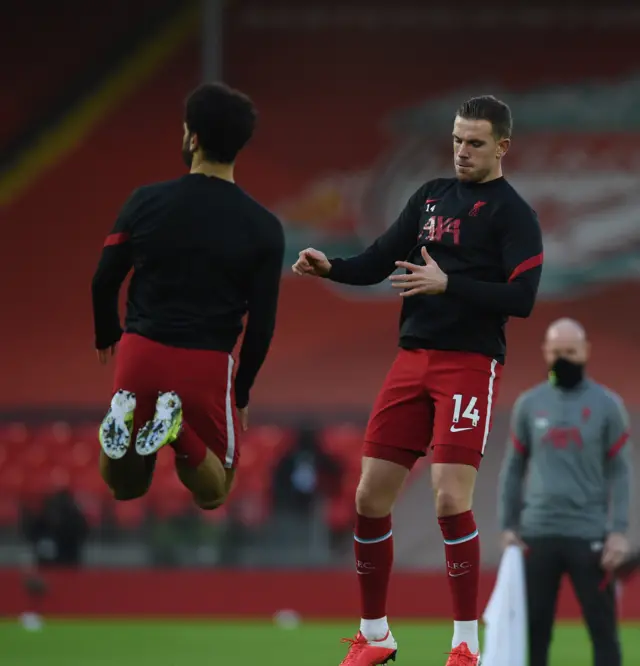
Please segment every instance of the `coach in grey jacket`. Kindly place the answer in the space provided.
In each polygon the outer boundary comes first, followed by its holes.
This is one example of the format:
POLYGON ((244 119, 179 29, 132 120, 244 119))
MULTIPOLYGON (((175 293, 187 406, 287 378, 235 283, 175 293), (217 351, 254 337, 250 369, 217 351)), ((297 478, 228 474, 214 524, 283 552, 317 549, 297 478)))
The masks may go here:
POLYGON ((519 544, 526 548, 530 666, 547 666, 558 591, 562 575, 569 574, 584 615, 593 645, 595 666, 621 666, 621 655, 617 627, 615 591, 610 574, 627 556, 629 547, 626 535, 629 522, 631 471, 631 452, 628 416, 621 398, 608 389, 585 376, 585 366, 589 356, 589 345, 583 327, 573 320, 561 319, 549 326, 543 347, 544 356, 549 368, 549 379, 522 394, 515 404, 512 415, 512 433, 500 477, 499 512, 504 545, 519 544))

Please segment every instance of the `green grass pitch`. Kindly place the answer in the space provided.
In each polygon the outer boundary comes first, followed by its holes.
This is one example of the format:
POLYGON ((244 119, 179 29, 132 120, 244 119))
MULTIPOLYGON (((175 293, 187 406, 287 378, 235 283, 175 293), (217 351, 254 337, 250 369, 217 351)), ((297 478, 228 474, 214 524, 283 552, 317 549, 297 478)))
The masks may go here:
MULTIPOLYGON (((340 644, 339 638, 353 634, 356 625, 344 624, 304 623, 295 629, 282 629, 269 623, 204 621, 50 621, 40 633, 28 633, 16 622, 5 620, 0 625, 0 663, 4 666, 220 666, 338 666, 345 653, 345 646, 340 644)), ((399 643, 398 666, 445 666, 445 652, 451 633, 449 624, 422 623, 394 623, 394 633, 399 643)), ((580 625, 558 625, 553 646, 551 666, 591 666, 591 653, 586 631, 580 625)), ((640 626, 626 625, 623 630, 624 664, 640 664, 640 626)))

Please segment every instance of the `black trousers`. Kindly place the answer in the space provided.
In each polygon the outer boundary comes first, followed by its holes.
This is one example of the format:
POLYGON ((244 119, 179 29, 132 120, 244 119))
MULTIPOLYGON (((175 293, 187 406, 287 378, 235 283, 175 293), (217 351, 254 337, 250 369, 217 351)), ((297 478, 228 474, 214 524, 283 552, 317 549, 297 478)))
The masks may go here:
POLYGON ((547 666, 549 649, 551 642, 560 582, 565 573, 569 576, 583 613, 593 646, 594 666, 621 666, 621 651, 618 634, 615 591, 614 583, 601 587, 606 578, 600 564, 602 553, 602 544, 580 539, 548 537, 524 539, 529 549, 526 556, 526 574, 528 605, 529 637, 529 666, 547 666))

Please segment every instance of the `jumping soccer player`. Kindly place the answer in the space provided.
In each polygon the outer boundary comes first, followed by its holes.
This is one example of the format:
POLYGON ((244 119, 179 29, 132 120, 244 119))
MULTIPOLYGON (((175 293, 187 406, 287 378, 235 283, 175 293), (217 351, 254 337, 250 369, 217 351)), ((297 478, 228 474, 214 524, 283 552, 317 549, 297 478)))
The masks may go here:
POLYGON ((416 191, 394 224, 360 255, 347 259, 330 259, 312 247, 303 251, 292 269, 296 274, 323 277, 344 284, 369 285, 381 282, 399 267, 407 272, 389 277, 394 287, 402 290, 403 304, 400 322, 400 349, 374 405, 365 436, 362 473, 356 496, 355 551, 362 609, 361 628, 351 645, 343 666, 375 666, 396 658, 397 645, 387 623, 386 602, 393 557, 391 509, 415 461, 433 448, 432 478, 439 524, 444 539, 447 570, 454 610, 454 633, 448 666, 471 666, 479 663, 478 619, 479 539, 472 509, 473 489, 491 426, 491 415, 505 358, 505 324, 509 316, 528 317, 534 305, 542 269, 542 238, 536 214, 502 176, 501 162, 510 145, 512 119, 509 107, 492 96, 472 98, 459 107, 452 132, 456 178, 431 180, 416 191))
POLYGON ((253 135, 257 113, 250 98, 220 83, 200 86, 187 98, 182 152, 190 173, 175 180, 138 188, 125 204, 105 245, 93 282, 95 344, 100 362, 105 363, 118 344, 114 382, 115 394, 100 430, 102 476, 118 501, 144 496, 151 482, 157 450, 169 443, 175 449, 177 473, 199 507, 212 510, 223 504, 230 489, 239 456, 238 423, 247 430, 250 390, 268 352, 274 329, 284 251, 284 236, 281 222, 234 183, 234 165, 237 155, 253 135), (121 330, 118 305, 119 288, 132 268, 124 335, 121 330), (236 375, 232 353, 243 327, 242 318, 249 313, 236 375))

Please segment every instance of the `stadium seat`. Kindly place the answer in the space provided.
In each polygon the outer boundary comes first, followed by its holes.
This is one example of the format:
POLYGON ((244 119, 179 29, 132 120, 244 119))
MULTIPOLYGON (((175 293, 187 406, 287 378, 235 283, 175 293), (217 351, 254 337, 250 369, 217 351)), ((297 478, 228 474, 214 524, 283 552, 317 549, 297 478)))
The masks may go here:
POLYGON ((350 530, 353 528, 355 516, 355 509, 353 496, 349 497, 343 495, 338 497, 330 498, 327 504, 327 508, 326 519, 329 526, 334 532, 340 532, 350 530))
POLYGON ((72 431, 72 439, 77 442, 83 442, 91 446, 96 447, 96 451, 98 451, 99 443, 98 437, 99 423, 93 422, 88 423, 83 423, 73 426, 72 431))
POLYGON ((16 526, 20 519, 20 506, 15 497, 8 493, 0 491, 0 527, 5 527, 16 526))
POLYGON ((341 461, 346 462, 350 465, 354 464, 355 460, 359 465, 361 457, 364 438, 364 429, 358 426, 351 424, 342 424, 325 427, 321 432, 319 438, 322 449, 328 454, 341 461))
POLYGON ((76 442, 71 445, 68 454, 68 463, 73 474, 84 473, 98 473, 98 453, 95 447, 91 447, 83 442, 76 442))
POLYGON ((149 14, 157 8, 150 0, 131 2, 124 0, 110 0, 107 6, 90 9, 82 0, 68 0, 61 4, 40 3, 35 11, 25 11, 18 3, 13 7, 8 4, 3 14, 3 22, 12 29, 5 30, 0 45, 0 55, 4 62, 20 62, 20 77, 7 68, 2 81, 4 89, 11 88, 11 94, 3 98, 3 121, 0 130, 0 146, 38 119, 42 111, 57 103, 61 95, 68 94, 68 88, 76 83, 77 77, 87 74, 87 69, 97 66, 126 34, 148 22, 149 14), (61 40, 60 35, 74 35, 72 40, 61 40))
POLYGON ((211 524, 215 524, 224 523, 227 518, 228 518, 229 510, 227 503, 217 509, 210 511, 202 511, 201 516, 202 520, 206 522, 211 524))
POLYGON ((0 493, 19 499, 23 495, 25 476, 22 466, 18 465, 14 463, 0 466, 0 493))
POLYGON ((22 447, 20 452, 14 452, 13 459, 20 462, 23 466, 26 473, 30 473, 46 466, 50 462, 48 457, 49 451, 46 447, 38 443, 31 441, 28 446, 22 447))
POLYGON ((30 433, 26 424, 21 422, 13 422, 15 423, 0 424, 0 449, 5 450, 8 455, 20 450, 20 448, 28 441, 30 433))
POLYGON ((41 425, 31 430, 29 438, 32 443, 57 448, 67 445, 72 441, 73 430, 69 424, 65 422, 56 422, 56 423, 41 425))
MULTIPOLYGON (((181 483, 176 473, 173 452, 167 449, 158 453, 151 490, 141 501, 116 502, 99 474, 98 459, 100 450, 97 436, 98 424, 94 422, 75 424, 58 422, 30 427, 21 422, 0 425, 0 523, 15 519, 20 500, 32 505, 47 494, 68 487, 73 493, 91 525, 99 525, 106 506, 112 513, 117 524, 125 529, 133 530, 142 525, 149 511, 162 520, 194 510, 191 496, 181 483), (13 509, 5 498, 11 498, 13 509)), ((242 434, 242 453, 236 480, 227 504, 220 510, 202 513, 203 520, 214 524, 225 520, 230 511, 247 525, 257 527, 268 519, 272 506, 272 488, 274 468, 295 443, 296 430, 261 424, 242 434)), ((336 497, 330 501, 327 518, 335 530, 350 523, 354 493, 359 473, 359 460, 362 437, 361 429, 348 425, 327 429, 321 433, 321 443, 325 451, 340 461, 344 470, 343 479, 336 497)))
POLYGON ((143 499, 124 502, 114 502, 113 510, 116 522, 119 527, 126 530, 136 530, 143 524, 147 513, 147 506, 143 499))
POLYGON ((270 425, 262 425, 253 427, 246 432, 241 434, 241 444, 242 448, 241 465, 242 459, 248 451, 254 451, 266 464, 274 466, 277 462, 288 450, 294 444, 295 438, 295 434, 293 430, 270 425))

